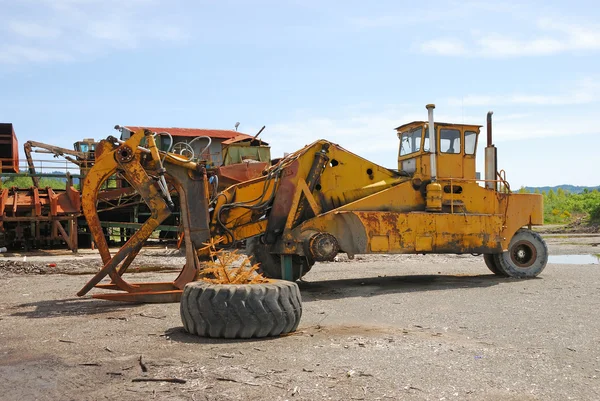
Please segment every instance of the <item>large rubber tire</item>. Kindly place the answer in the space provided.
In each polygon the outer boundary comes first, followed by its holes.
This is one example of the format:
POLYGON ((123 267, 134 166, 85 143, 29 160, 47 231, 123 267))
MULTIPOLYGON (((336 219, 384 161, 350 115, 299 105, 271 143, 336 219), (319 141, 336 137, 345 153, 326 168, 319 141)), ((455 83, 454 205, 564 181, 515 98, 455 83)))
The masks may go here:
POLYGON ((508 251, 494 255, 494 261, 499 270, 508 277, 523 278, 532 278, 538 276, 546 266, 548 259, 548 249, 546 243, 539 234, 527 229, 519 229, 511 240, 508 251))
MULTIPOLYGON (((252 263, 259 263, 260 265, 259 272, 265 276, 274 279, 282 279, 281 262, 281 256, 277 254, 273 254, 269 252, 269 245, 263 244, 258 236, 247 240, 246 245, 246 249, 252 263)), ((294 282, 299 279, 309 272, 314 264, 314 261, 310 261, 306 258, 298 255, 292 255, 292 278, 294 282)))
POLYGON ((255 338, 279 335, 295 331, 300 321, 302 313, 301 296, 297 285, 292 282, 275 280, 271 283, 259 284, 212 284, 202 281, 193 282, 186 285, 183 292, 180 305, 180 313, 185 330, 192 334, 205 337, 233 339, 238 338, 255 338))
POLYGON ((507 276, 496 264, 495 259, 495 255, 493 254, 485 254, 483 255, 486 266, 488 267, 490 271, 496 275, 504 277, 508 277, 507 276))

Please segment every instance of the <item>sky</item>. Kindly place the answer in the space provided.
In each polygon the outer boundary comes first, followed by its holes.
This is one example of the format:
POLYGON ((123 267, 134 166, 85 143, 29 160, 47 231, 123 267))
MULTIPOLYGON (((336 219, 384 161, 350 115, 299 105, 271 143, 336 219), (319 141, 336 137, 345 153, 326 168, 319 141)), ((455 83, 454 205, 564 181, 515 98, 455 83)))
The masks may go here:
MULTIPOLYGON (((594 1, 411 1, 243 0, 195 1, 173 0, 0 0, 3 23, 0 27, 0 122, 12 122, 20 142, 35 140, 70 148, 78 138, 103 138, 116 133, 111 127, 122 125, 231 129, 240 121, 239 130, 252 135, 265 125, 261 138, 271 143, 273 157, 291 152, 322 137, 387 168, 397 168, 398 140, 394 128, 407 122, 427 119, 426 103, 436 103, 435 119, 439 121, 484 125, 487 111, 494 110, 494 141, 498 148, 498 166, 506 171, 511 187, 557 185, 600 185, 600 9, 594 1)), ((483 146, 478 147, 478 171, 483 171, 483 146)))

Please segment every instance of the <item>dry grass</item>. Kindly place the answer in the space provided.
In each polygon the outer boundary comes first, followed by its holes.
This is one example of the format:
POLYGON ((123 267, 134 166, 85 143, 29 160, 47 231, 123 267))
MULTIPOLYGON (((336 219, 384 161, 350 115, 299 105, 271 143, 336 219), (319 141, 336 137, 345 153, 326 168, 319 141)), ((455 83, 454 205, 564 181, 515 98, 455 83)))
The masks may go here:
POLYGON ((259 264, 252 264, 248 256, 240 255, 238 250, 229 251, 216 249, 216 245, 221 242, 221 238, 211 238, 209 242, 204 244, 209 251, 211 260, 207 263, 207 267, 199 272, 198 279, 214 284, 252 284, 267 283, 271 281, 258 273, 259 264))

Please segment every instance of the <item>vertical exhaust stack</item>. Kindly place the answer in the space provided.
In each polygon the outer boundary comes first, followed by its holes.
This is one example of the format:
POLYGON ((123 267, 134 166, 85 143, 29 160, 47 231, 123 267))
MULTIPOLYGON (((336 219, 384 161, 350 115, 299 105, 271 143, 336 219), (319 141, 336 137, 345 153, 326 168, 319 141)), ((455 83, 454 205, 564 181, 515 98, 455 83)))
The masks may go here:
POLYGON ((497 186, 495 182, 497 174, 497 148, 493 145, 492 134, 492 119, 493 111, 489 111, 487 114, 487 145, 485 149, 485 181, 486 179, 485 188, 497 190, 497 186))
POLYGON ((437 144, 433 112, 435 105, 433 104, 429 104, 425 106, 428 111, 428 117, 430 148, 431 178, 431 182, 426 187, 426 192, 425 207, 427 212, 442 212, 442 188, 440 184, 436 182, 437 178, 437 149, 436 151, 437 144))
POLYGON ((431 157, 430 155, 431 173, 431 181, 435 182, 437 177, 436 152, 436 136, 434 122, 433 110, 436 106, 433 104, 429 104, 425 106, 428 111, 429 138, 430 142, 430 149, 431 157))

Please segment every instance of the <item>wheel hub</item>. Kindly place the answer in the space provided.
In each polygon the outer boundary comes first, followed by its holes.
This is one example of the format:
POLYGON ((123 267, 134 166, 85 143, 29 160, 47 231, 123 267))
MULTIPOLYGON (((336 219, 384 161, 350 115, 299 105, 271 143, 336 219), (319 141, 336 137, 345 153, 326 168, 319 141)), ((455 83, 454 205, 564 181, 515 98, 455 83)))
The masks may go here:
POLYGON ((319 261, 333 261, 335 257, 339 251, 339 247, 338 243, 336 239, 332 234, 320 232, 312 236, 309 241, 308 246, 310 255, 314 260, 319 261))
POLYGON ((517 267, 524 268, 530 267, 535 261, 537 257, 537 252, 535 246, 531 242, 527 241, 519 241, 512 246, 510 255, 512 261, 517 267))

